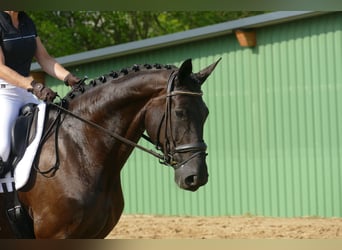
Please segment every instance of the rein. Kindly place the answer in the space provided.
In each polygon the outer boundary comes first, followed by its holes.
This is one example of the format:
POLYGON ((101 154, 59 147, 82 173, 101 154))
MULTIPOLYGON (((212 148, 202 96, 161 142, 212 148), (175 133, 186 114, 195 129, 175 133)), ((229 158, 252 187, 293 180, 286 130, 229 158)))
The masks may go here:
MULTIPOLYGON (((171 100, 173 96, 180 95, 201 96, 204 94, 201 92, 196 92, 184 91, 172 90, 174 86, 174 79, 176 78, 177 72, 173 72, 169 77, 166 97, 166 109, 158 130, 158 141, 155 146, 159 151, 161 149, 159 144, 160 132, 164 118, 166 122, 165 134, 166 142, 166 146, 164 150, 163 155, 156 152, 154 150, 148 149, 134 142, 95 123, 79 116, 74 113, 63 107, 63 103, 64 99, 63 98, 61 104, 49 103, 58 109, 58 110, 70 115, 79 120, 102 131, 112 137, 128 145, 139 149, 159 159, 162 164, 169 166, 175 169, 180 167, 198 155, 206 152, 207 146, 203 141, 195 143, 187 144, 176 146, 173 138, 171 126, 171 100), (196 152, 185 160, 179 163, 173 160, 173 155, 176 153, 186 153, 189 152, 196 152), (170 142, 167 135, 168 127, 170 128, 170 136, 175 149, 171 152, 170 148, 170 142)), ((143 134, 142 137, 147 140, 153 144, 152 140, 147 136, 143 134)), ((59 122, 57 126, 60 124, 59 122)))
POLYGON ((164 159, 164 156, 152 150, 146 148, 134 142, 123 137, 116 133, 114 133, 107 129, 102 127, 97 124, 93 122, 83 118, 68 110, 59 105, 52 103, 50 103, 51 105, 64 112, 85 123, 94 127, 100 130, 114 138, 124 143, 133 147, 139 148, 139 149, 144 151, 160 159, 164 159))

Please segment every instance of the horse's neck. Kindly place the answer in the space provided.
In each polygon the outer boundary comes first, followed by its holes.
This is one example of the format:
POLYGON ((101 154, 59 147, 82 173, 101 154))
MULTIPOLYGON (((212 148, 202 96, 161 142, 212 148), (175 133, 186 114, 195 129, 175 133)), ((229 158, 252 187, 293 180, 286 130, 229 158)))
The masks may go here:
POLYGON ((89 120, 97 124, 118 134, 134 141, 138 140, 143 132, 144 128, 143 122, 144 108, 147 103, 165 89, 167 76, 170 72, 166 71, 164 74, 156 73, 147 73, 138 75, 138 76, 125 79, 120 79, 120 82, 107 83, 83 94, 76 99, 71 104, 71 110, 84 118, 89 120))

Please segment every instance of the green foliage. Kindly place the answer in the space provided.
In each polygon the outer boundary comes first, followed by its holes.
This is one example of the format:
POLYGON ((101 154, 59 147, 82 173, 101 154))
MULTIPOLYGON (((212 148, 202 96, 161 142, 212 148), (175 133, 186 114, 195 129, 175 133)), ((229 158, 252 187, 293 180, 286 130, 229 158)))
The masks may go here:
POLYGON ((29 14, 36 24, 39 35, 50 54, 56 57, 85 51, 114 45, 182 31, 213 24, 262 13, 262 12, 243 11, 237 12, 212 11, 198 12, 154 12, 132 11, 34 11, 30 11, 29 14))

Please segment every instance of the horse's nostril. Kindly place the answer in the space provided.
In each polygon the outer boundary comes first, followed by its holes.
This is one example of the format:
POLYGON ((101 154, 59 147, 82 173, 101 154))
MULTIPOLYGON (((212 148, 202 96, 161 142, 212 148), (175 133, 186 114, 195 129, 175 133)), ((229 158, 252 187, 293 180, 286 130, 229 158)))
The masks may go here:
POLYGON ((189 177, 185 178, 185 181, 186 185, 191 186, 196 186, 197 184, 197 176, 195 175, 190 175, 192 176, 187 176, 189 177))

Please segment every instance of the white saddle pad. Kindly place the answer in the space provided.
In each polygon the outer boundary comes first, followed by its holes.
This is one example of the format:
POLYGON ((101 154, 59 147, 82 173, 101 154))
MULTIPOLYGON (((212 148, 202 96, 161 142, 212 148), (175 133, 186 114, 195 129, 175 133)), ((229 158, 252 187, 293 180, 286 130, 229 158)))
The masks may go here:
POLYGON ((32 165, 34 159, 39 145, 40 140, 42 136, 44 125, 46 106, 45 102, 41 102, 38 106, 39 111, 38 112, 36 135, 34 139, 31 143, 27 148, 23 157, 17 165, 15 169, 14 174, 15 187, 17 190, 21 188, 25 185, 29 178, 32 165))
POLYGON ((40 102, 37 106, 39 111, 38 112, 36 134, 33 140, 26 150, 23 157, 19 162, 16 167, 14 171, 14 176, 12 171, 8 173, 2 178, 0 180, 0 193, 6 192, 10 192, 14 191, 14 187, 17 190, 23 187, 27 182, 29 178, 32 165, 34 159, 39 145, 40 140, 42 136, 44 125, 45 116, 46 108, 46 103, 40 102))

